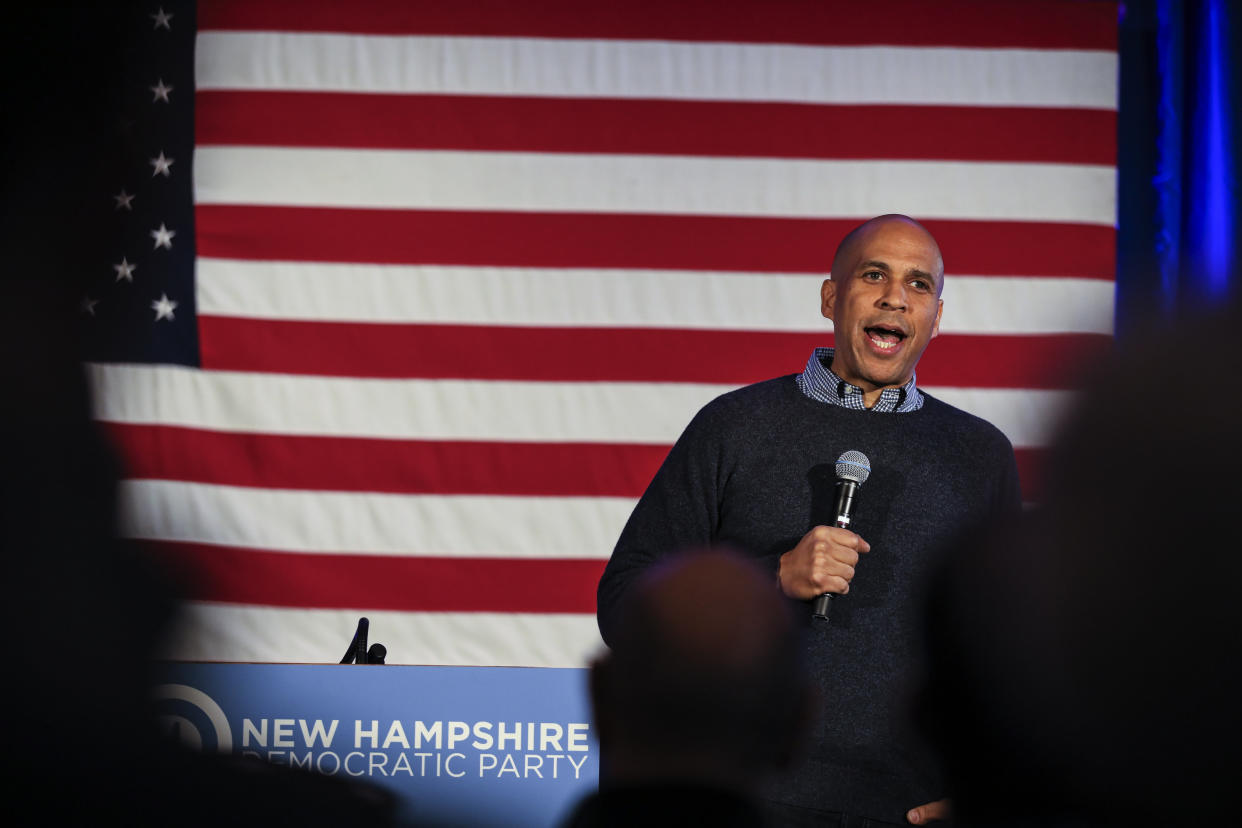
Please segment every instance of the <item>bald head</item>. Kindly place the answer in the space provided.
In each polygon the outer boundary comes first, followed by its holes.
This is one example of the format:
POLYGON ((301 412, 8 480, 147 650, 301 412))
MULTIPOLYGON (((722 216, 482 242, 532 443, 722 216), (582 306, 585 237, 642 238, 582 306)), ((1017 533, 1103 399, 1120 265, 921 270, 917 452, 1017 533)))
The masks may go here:
POLYGON ((864 406, 873 407, 885 388, 900 388, 914 377, 915 367, 931 339, 938 335, 943 303, 940 297, 944 281, 943 259, 935 239, 921 224, 904 215, 882 215, 864 223, 845 236, 834 256, 831 277, 821 284, 821 313, 833 322, 834 338, 833 372, 841 379, 862 389, 864 406))
POLYGON ((653 569, 635 585, 626 622, 618 633, 614 648, 621 653, 632 649, 650 657, 653 650, 677 659, 685 658, 716 670, 750 671, 792 634, 790 618, 777 593, 749 560, 725 551, 686 552, 653 569))
POLYGON ((857 260, 859 251, 881 229, 895 227, 903 227, 922 236, 933 252, 935 263, 935 271, 931 274, 936 280, 938 296, 943 287, 944 273, 943 259, 936 240, 928 230, 916 220, 901 214, 885 214, 871 219, 861 224, 849 232, 839 244, 834 255, 831 271, 835 279, 839 275, 849 274, 857 260))
POLYGON ((596 663, 593 687, 597 724, 611 765, 622 773, 651 775, 653 768, 662 767, 666 777, 709 774, 731 783, 783 765, 792 755, 809 692, 792 615, 767 574, 761 573, 751 561, 726 551, 683 552, 648 570, 629 590, 621 621, 612 637, 612 652, 596 663))

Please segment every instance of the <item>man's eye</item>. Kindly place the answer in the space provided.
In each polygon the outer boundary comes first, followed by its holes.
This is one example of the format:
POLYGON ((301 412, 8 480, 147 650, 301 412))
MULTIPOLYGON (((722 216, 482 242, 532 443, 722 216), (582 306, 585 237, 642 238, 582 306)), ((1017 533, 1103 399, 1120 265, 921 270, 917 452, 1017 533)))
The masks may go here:
POLYGON ((926 281, 922 280, 915 280, 911 282, 912 286, 919 290, 927 290, 931 287, 926 281))
POLYGON ((863 279, 868 279, 874 281, 883 278, 883 273, 878 271, 869 271, 863 274, 863 279))

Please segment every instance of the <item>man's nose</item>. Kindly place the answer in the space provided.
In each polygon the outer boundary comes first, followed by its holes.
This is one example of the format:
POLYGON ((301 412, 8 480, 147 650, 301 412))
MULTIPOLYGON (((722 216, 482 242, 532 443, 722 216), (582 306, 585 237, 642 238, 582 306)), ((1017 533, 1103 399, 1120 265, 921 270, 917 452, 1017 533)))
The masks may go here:
POLYGON ((881 307, 893 310, 904 310, 907 305, 907 301, 905 285, 897 280, 891 280, 887 282, 885 291, 882 294, 879 301, 881 307))

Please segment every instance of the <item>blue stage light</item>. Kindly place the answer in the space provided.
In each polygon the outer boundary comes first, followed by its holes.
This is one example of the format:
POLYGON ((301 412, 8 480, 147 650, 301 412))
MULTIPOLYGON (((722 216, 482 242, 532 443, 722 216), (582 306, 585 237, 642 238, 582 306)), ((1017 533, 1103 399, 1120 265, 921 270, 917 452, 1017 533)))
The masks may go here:
POLYGON ((1196 101, 1190 117, 1192 126, 1189 144, 1189 209, 1185 241, 1191 245, 1193 264, 1200 293, 1209 298, 1223 298, 1229 287, 1230 272, 1236 261, 1235 240, 1232 235, 1237 194, 1232 192, 1233 178, 1231 147, 1236 117, 1228 105, 1230 99, 1228 59, 1223 33, 1226 29, 1224 17, 1228 12, 1224 0, 1207 0, 1199 21, 1198 41, 1202 45, 1198 55, 1196 101))
POLYGON ((1220 301, 1238 290, 1240 263, 1238 259, 1236 152, 1238 140, 1233 88, 1236 57, 1231 63, 1229 34, 1232 30, 1228 0, 1158 0, 1158 62, 1160 74, 1160 112, 1159 157, 1155 179, 1159 202, 1159 225, 1156 249, 1161 258, 1161 301, 1167 311, 1181 304, 1220 301))

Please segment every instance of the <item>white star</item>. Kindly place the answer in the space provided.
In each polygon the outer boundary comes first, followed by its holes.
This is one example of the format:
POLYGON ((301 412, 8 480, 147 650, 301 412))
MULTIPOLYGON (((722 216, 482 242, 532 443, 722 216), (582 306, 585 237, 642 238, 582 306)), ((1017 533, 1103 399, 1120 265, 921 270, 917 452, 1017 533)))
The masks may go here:
POLYGON ((153 102, 162 101, 166 103, 170 103, 169 94, 173 91, 174 87, 163 83, 162 78, 157 80, 157 85, 148 88, 154 93, 153 102))
POLYGON ((171 29, 170 24, 173 14, 168 14, 160 7, 157 13, 149 15, 154 21, 153 30, 161 28, 170 31, 171 29))
POLYGON ((133 194, 128 194, 123 188, 118 195, 112 196, 116 202, 116 210, 124 209, 132 212, 132 202, 135 197, 133 194))
POLYGON ((84 295, 80 304, 80 308, 83 313, 95 316, 95 312, 94 307, 99 301, 84 295))
POLYGON ((171 250, 172 244, 172 238, 176 235, 176 231, 167 229, 163 221, 158 229, 150 231, 150 235, 154 240, 154 245, 153 249, 163 248, 171 250))
POLYGON ((161 174, 166 177, 170 177, 170 166, 174 163, 174 159, 165 157, 164 153, 161 151, 158 157, 149 159, 150 162, 153 166, 153 177, 161 174))
POLYGON ((162 293, 160 299, 152 302, 151 308, 156 311, 155 322, 163 319, 174 320, 174 309, 178 306, 178 302, 169 299, 166 294, 162 293))
POLYGON ((116 273, 116 281, 126 280, 132 283, 133 279, 133 273, 136 268, 136 264, 128 263, 127 259, 123 257, 122 262, 113 266, 116 273))

